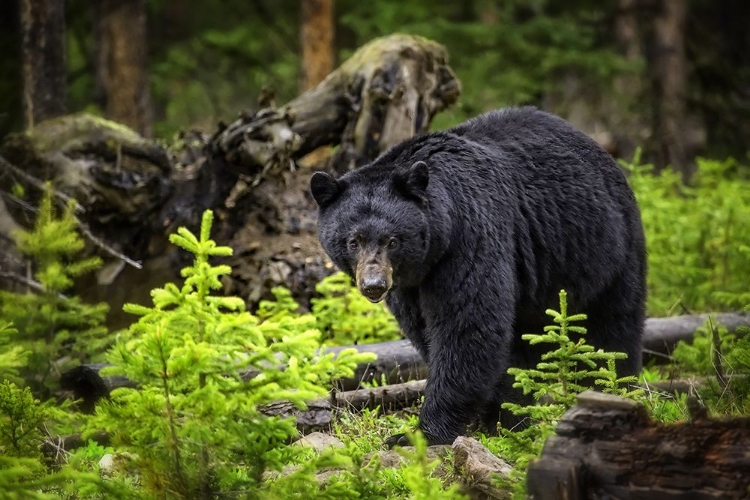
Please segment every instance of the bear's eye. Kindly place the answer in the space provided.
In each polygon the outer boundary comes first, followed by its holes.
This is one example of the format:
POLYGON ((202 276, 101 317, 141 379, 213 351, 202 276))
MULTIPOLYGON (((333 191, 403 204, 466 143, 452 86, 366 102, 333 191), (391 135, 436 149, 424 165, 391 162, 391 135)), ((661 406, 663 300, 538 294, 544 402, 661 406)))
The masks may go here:
POLYGON ((388 249, 393 249, 397 248, 398 244, 398 241, 395 239, 397 238, 391 238, 388 243, 388 246, 387 244, 388 249))
POLYGON ((353 251, 358 249, 359 245, 358 241, 355 239, 350 239, 347 244, 349 249, 353 251))

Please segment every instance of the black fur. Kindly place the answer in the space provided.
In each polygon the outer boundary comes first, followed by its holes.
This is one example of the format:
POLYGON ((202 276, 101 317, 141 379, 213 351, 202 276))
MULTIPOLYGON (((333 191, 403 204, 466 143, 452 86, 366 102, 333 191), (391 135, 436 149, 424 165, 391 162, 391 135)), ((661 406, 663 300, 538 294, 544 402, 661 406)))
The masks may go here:
POLYGON ((557 308, 559 289, 568 291, 570 313, 587 312, 588 341, 599 348, 627 353, 629 358, 618 366, 620 376, 639 372, 645 311, 645 245, 638 207, 624 176, 611 157, 597 143, 558 117, 527 107, 490 112, 446 131, 417 136, 396 146, 371 163, 338 179, 314 177, 311 187, 316 200, 321 201, 318 237, 337 267, 353 276, 357 262, 347 243, 355 234, 365 241, 380 242, 395 237, 399 244, 387 254, 393 269, 393 286, 385 299, 402 328, 430 366, 427 389, 419 425, 431 444, 450 443, 477 419, 490 428, 497 423, 500 403, 520 396, 510 388, 507 367, 535 365, 540 355, 519 338, 522 333, 540 333, 549 321, 544 309, 557 308))

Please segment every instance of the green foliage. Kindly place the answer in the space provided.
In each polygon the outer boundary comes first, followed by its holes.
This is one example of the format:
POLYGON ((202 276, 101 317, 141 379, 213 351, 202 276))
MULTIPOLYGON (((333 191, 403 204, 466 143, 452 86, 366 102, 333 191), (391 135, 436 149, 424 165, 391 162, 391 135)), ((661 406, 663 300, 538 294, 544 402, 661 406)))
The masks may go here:
POLYGON ((716 355, 730 351, 736 344, 738 336, 729 332, 724 325, 714 325, 710 318, 702 327, 698 328, 690 342, 679 341, 672 353, 676 366, 680 369, 683 374, 692 375, 716 374, 716 355), (719 347, 717 351, 714 336, 718 336, 719 347))
POLYGON ((413 450, 402 448, 398 449, 398 453, 407 459, 407 464, 402 471, 402 477, 411 494, 408 498, 412 500, 453 499, 463 499, 467 497, 459 493, 458 484, 453 484, 446 488, 441 479, 432 476, 434 472, 440 464, 440 459, 430 460, 427 455, 427 441, 421 433, 407 433, 410 441, 414 446, 413 450))
POLYGON ((615 75, 638 68, 629 68, 613 47, 603 44, 606 10, 597 4, 561 7, 555 0, 453 2, 449 1, 411 2, 407 5, 400 1, 359 2, 350 0, 336 5, 340 12, 340 22, 355 35, 356 47, 375 37, 397 32, 421 35, 445 45, 451 57, 451 66, 463 84, 460 106, 439 115, 435 121, 436 128, 445 128, 487 110, 508 105, 541 104, 541 98, 559 91, 562 77, 575 73, 589 89, 604 89, 615 75))
POLYGON ((183 227, 170 241, 195 255, 194 264, 182 270, 185 281, 181 288, 172 283, 152 291, 153 308, 128 304, 125 309, 141 317, 108 354, 112 373, 124 375, 140 385, 138 390, 126 388, 114 390, 110 401, 100 405, 89 426, 90 430, 106 429, 118 451, 130 453, 133 470, 138 470, 144 493, 171 498, 194 498, 225 491, 256 491, 259 498, 262 491, 284 497, 305 481, 309 486, 315 468, 338 461, 342 457, 322 456, 315 462, 303 464, 295 473, 266 484, 264 474, 295 462, 301 450, 285 445, 297 433, 293 420, 266 416, 258 409, 262 405, 285 399, 303 408, 306 401, 326 395, 325 383, 332 377, 352 376, 355 365, 372 358, 347 349, 338 355, 318 355, 318 333, 313 316, 270 313, 269 305, 264 307, 264 321, 246 312, 242 299, 212 294, 222 286, 219 278, 231 270, 226 266, 211 266, 209 257, 231 255, 231 248, 218 246, 209 238, 212 212, 204 213, 199 239, 183 227), (258 375, 243 378, 239 372, 253 369, 258 375))
POLYGON ((39 448, 44 438, 43 427, 49 417, 49 412, 48 408, 35 399, 28 388, 21 389, 9 381, 5 381, 0 384, 0 435, 0 454, 5 456, 35 458, 39 458, 40 454, 39 448))
POLYGON ((750 301, 747 282, 750 271, 750 194, 750 169, 731 159, 720 161, 697 158, 698 169, 689 186, 682 183, 680 175, 670 170, 655 172, 652 164, 641 164, 639 151, 631 163, 620 162, 630 173, 630 181, 641 210, 648 251, 648 311, 651 316, 663 316, 672 313, 677 305, 689 312, 736 309, 750 301))
POLYGON ((363 297, 346 274, 340 272, 325 278, 316 286, 316 290, 322 297, 312 299, 312 313, 316 320, 316 326, 321 331, 324 342, 336 345, 350 345, 354 344, 383 342, 401 338, 400 329, 395 319, 382 303, 373 304, 363 297))
POLYGON ((662 423, 672 423, 689 419, 689 412, 687 408, 687 403, 688 393, 678 393, 674 395, 666 393, 650 392, 646 392, 645 396, 640 399, 648 410, 651 418, 662 423))
POLYGON ((710 376, 707 382, 699 391, 699 395, 710 410, 721 415, 731 414, 750 415, 750 328, 740 328, 737 335, 729 333, 723 325, 715 325, 710 316, 704 327, 698 330, 690 342, 680 341, 673 352, 674 364, 688 374, 710 376))
POLYGON ((559 293, 561 311, 547 310, 546 314, 552 317, 554 324, 544 327, 544 334, 525 334, 521 337, 532 345, 550 344, 550 350, 544 353, 535 369, 508 368, 508 373, 515 378, 514 388, 521 389, 525 395, 532 395, 536 404, 526 406, 514 403, 503 403, 502 408, 525 419, 525 426, 522 430, 502 429, 502 438, 488 445, 516 465, 508 486, 513 488, 517 497, 524 498, 524 476, 529 460, 538 456, 546 439, 553 434, 558 421, 566 410, 574 405, 576 395, 587 389, 592 382, 602 386, 604 391, 629 397, 641 396, 642 391, 629 391, 626 385, 637 382, 636 377, 617 378, 614 368, 615 360, 627 358, 625 353, 597 351, 583 339, 586 328, 573 324, 587 319, 585 314, 567 315, 567 295, 565 291, 559 293), (539 404, 544 398, 545 404, 539 404))
POLYGON ((9 322, 8 324, 0 324, 0 381, 7 380, 18 380, 18 370, 26 364, 30 352, 26 350, 20 345, 14 342, 15 345, 10 345, 10 341, 19 333, 9 322))
POLYGON ((40 447, 46 436, 46 428, 60 413, 49 405, 34 398, 29 388, 20 388, 6 380, 0 384, 0 490, 2 499, 49 499, 60 498, 60 494, 67 490, 74 491, 97 482, 95 477, 84 474, 65 468, 58 472, 52 472, 43 464, 40 447))
POLYGON ((84 303, 79 297, 67 297, 62 294, 73 285, 74 279, 100 267, 102 261, 97 257, 80 259, 76 256, 84 249, 84 242, 76 231, 77 223, 73 215, 74 201, 69 203, 58 218, 52 199, 52 189, 48 187, 41 200, 33 231, 20 231, 16 234, 19 249, 34 262, 34 277, 42 287, 38 293, 14 293, 0 290, 0 317, 13 323, 15 328, 22 333, 16 337, 16 352, 28 352, 28 364, 22 373, 36 394, 45 398, 60 372, 76 362, 86 358, 88 353, 100 347, 99 340, 107 331, 102 325, 109 307, 103 303, 92 305, 84 303), (60 361, 64 356, 66 361, 60 361))
POLYGON ((27 458, 20 458, 0 455, 0 490, 4 499, 9 500, 51 500, 59 497, 53 494, 40 492, 41 487, 51 482, 50 477, 44 477, 46 470, 39 460, 27 458))
POLYGON ((405 433, 409 430, 417 427, 418 419, 416 414, 407 415, 399 414, 381 414, 381 410, 372 410, 366 409, 361 412, 355 413, 347 411, 341 412, 333 424, 334 435, 343 441, 352 445, 362 452, 367 453, 380 450, 385 440, 395 434, 405 433))
MULTIPOLYGON (((522 339, 528 341, 530 345, 549 344, 555 347, 543 354, 535 369, 510 368, 507 372, 515 377, 514 388, 522 389, 524 394, 531 394, 537 402, 544 397, 552 399, 553 403, 547 406, 542 415, 552 412, 560 412, 574 404, 576 395, 588 389, 592 381, 603 386, 605 392, 621 394, 619 386, 637 381, 635 377, 617 379, 614 369, 614 361, 628 357, 623 353, 598 351, 592 346, 585 343, 586 328, 572 324, 586 319, 586 314, 567 315, 567 295, 565 291, 560 291, 560 312, 548 309, 545 313, 551 316, 555 324, 546 326, 543 334, 523 334, 522 339), (576 334, 580 337, 575 341, 570 334, 576 334)), ((507 404, 503 406, 517 415, 529 414, 520 410, 518 405, 507 404)))

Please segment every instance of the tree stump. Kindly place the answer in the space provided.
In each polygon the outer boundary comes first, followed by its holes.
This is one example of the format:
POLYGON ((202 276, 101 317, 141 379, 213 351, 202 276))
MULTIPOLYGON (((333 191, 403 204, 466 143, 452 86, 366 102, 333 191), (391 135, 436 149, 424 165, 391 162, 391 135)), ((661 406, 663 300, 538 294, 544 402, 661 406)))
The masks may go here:
POLYGON ((577 406, 568 411, 558 425, 557 434, 547 440, 541 457, 530 464, 527 477, 527 488, 530 497, 536 500, 576 499, 706 499, 747 499, 750 495, 750 418, 731 418, 711 419, 696 417, 693 421, 666 425, 651 421, 642 405, 624 398, 588 391, 579 395, 577 406))
MULTIPOLYGON (((128 325, 132 319, 120 313, 123 302, 147 303, 150 288, 177 279, 185 257, 167 244, 167 236, 181 226, 197 229, 203 210, 212 208, 217 214, 213 238, 234 248, 235 256, 228 261, 235 273, 226 281, 227 292, 245 297, 252 308, 261 298, 270 298, 269 288, 280 285, 288 286, 305 307, 316 282, 334 270, 316 240, 316 206, 307 191, 311 169, 298 160, 321 146, 339 145, 327 168, 341 173, 371 160, 391 146, 427 129, 435 114, 456 102, 461 88, 448 64, 445 48, 420 36, 392 35, 366 44, 318 85, 281 107, 269 106, 256 111, 245 111, 230 125, 221 125, 213 136, 188 132, 169 150, 123 126, 83 114, 62 117, 40 124, 23 134, 14 134, 4 139, 0 153, 8 161, 0 163, 0 185, 5 203, 0 205, 0 220, 6 220, 8 211, 21 226, 29 223, 40 181, 51 180, 60 194, 75 197, 81 206, 79 218, 110 247, 143 263, 143 270, 122 266, 121 260, 105 256, 107 267, 96 278, 80 283, 76 292, 91 300, 105 300, 112 306, 111 327, 128 325), (18 183, 33 195, 24 201, 13 197, 11 188, 18 183)), ((12 239, 12 234, 0 234, 0 238, 12 239)), ((13 227, 5 222, 0 228, 13 227)))

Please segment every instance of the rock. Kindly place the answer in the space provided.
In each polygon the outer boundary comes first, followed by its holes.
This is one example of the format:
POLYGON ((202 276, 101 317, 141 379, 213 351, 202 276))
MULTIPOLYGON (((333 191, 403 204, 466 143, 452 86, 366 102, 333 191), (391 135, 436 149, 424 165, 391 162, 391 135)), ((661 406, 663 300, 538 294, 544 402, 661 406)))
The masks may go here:
MULTIPOLYGON (((379 458, 382 468, 399 468, 406 464, 406 459, 395 450, 390 450, 386 451, 375 451, 365 455, 365 462, 368 466, 373 457, 377 456, 379 458)), ((450 446, 444 445, 438 445, 434 446, 429 446, 426 453, 428 460, 444 459, 447 455, 450 446)), ((406 450, 413 450, 413 447, 402 447, 406 450)))
POLYGON ((329 448, 343 448, 345 447, 344 443, 335 437, 321 432, 314 432, 303 437, 294 443, 295 446, 308 446, 314 449, 315 451, 320 452, 329 448))
POLYGON ((512 468, 508 463, 492 454, 489 450, 475 439, 461 436, 454 441, 452 446, 455 469, 461 473, 464 483, 464 491, 473 499, 511 499, 511 491, 498 488, 493 484, 498 477, 508 478, 512 468))

